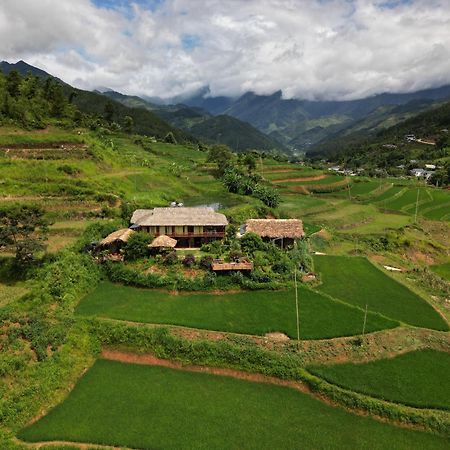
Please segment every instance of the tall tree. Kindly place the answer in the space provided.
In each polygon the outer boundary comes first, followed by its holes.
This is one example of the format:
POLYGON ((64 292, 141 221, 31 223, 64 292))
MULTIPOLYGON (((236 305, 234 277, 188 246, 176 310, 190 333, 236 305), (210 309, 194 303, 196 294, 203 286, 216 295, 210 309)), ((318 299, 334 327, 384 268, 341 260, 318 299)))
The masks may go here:
POLYGON ((44 244, 48 230, 48 223, 42 209, 36 206, 20 205, 11 206, 0 210, 0 247, 13 248, 15 252, 16 263, 21 268, 26 268, 34 259, 35 253, 45 248, 44 244))

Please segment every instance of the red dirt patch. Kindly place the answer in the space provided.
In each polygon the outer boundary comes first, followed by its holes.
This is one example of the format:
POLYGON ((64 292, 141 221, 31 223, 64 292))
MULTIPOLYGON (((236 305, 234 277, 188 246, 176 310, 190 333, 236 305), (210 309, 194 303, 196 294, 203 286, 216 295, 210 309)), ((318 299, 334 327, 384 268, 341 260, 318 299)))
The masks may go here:
POLYGON ((300 177, 294 178, 280 179, 272 180, 273 183, 294 182, 307 181, 314 181, 321 180, 327 177, 328 177, 328 175, 322 174, 323 175, 319 175, 310 177, 300 177))
POLYGON ((294 381, 284 380, 259 374, 230 369, 205 366, 183 365, 181 362, 161 359, 151 354, 138 354, 108 349, 103 349, 101 356, 104 359, 128 363, 166 367, 177 370, 182 370, 192 372, 198 372, 231 377, 238 379, 256 382, 273 384, 290 387, 302 392, 310 392, 309 388, 302 383, 294 381))

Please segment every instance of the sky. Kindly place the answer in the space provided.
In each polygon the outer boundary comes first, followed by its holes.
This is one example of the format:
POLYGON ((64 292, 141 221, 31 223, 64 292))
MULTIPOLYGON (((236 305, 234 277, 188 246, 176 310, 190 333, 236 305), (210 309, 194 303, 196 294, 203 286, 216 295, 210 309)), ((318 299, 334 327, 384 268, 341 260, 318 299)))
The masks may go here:
POLYGON ((208 85, 212 96, 224 95, 236 97, 248 91, 267 95, 281 89, 284 98, 319 100, 346 100, 362 98, 385 92, 409 92, 450 84, 450 0, 131 0, 0 0, 0 59, 15 62, 21 59, 85 90, 105 87, 128 94, 154 96, 165 98, 193 94, 208 85))

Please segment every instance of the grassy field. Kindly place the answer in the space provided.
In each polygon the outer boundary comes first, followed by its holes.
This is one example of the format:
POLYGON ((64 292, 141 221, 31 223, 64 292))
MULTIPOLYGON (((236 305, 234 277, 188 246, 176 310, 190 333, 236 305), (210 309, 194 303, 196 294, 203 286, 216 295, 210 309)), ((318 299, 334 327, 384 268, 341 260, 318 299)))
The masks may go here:
POLYGON ((349 363, 323 366, 316 366, 308 368, 311 372, 332 383, 348 389, 386 400, 421 408, 433 408, 450 410, 450 385, 446 382, 450 369, 450 354, 431 350, 421 350, 398 356, 394 358, 375 361, 364 364, 349 363))
POLYGON ((442 264, 431 266, 430 269, 442 278, 448 280, 446 281, 450 281, 450 262, 442 264))
POLYGON ((349 413, 341 409, 331 407, 307 395, 289 388, 234 379, 210 374, 186 372, 166 368, 135 365, 103 360, 99 360, 81 379, 67 399, 30 427, 18 433, 21 439, 33 442, 61 440, 148 449, 258 449, 382 449, 393 448, 397 450, 449 448, 446 439, 426 433, 399 428, 349 413))
POLYGON ((319 256, 314 258, 316 271, 321 273, 323 284, 319 286, 318 290, 362 308, 367 304, 370 311, 378 312, 386 316, 412 325, 440 330, 448 330, 448 326, 438 313, 424 300, 406 287, 394 280, 371 264, 367 259, 359 257, 327 256, 319 256))
MULTIPOLYGON (((170 295, 167 292, 116 285, 106 282, 101 284, 94 292, 82 300, 76 311, 77 315, 103 317, 140 322, 178 325, 196 328, 259 335, 269 332, 282 332, 293 338, 296 337, 295 299, 293 291, 254 291, 216 295, 210 293, 170 295)), ((361 334, 363 322, 363 311, 329 299, 306 288, 301 288, 299 292, 300 306, 300 321, 301 339, 316 339, 361 334)), ((368 318, 367 331, 372 331, 394 327, 398 324, 371 313, 368 318)))

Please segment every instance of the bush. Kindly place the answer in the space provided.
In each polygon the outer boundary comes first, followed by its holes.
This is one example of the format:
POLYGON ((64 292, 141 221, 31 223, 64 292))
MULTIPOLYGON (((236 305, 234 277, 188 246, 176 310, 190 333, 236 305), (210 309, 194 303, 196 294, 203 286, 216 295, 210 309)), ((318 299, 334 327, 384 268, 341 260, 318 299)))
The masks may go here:
POLYGON ((184 258, 182 262, 182 264, 186 267, 192 267, 195 265, 196 259, 194 255, 192 254, 187 254, 184 258))
POLYGON ((240 241, 242 250, 245 254, 249 255, 253 255, 255 251, 261 250, 265 250, 267 246, 263 241, 261 237, 255 233, 251 232, 246 232, 240 241))
POLYGON ((164 264, 170 266, 172 266, 178 263, 178 257, 176 251, 173 251, 169 253, 164 257, 164 264))
POLYGON ((129 261, 135 260, 146 257, 149 252, 148 246, 152 239, 152 238, 148 233, 142 232, 138 232, 131 234, 126 245, 124 249, 125 259, 129 261))
POLYGON ((200 260, 199 266, 204 269, 210 270, 212 265, 213 259, 211 256, 207 255, 204 255, 200 260))

